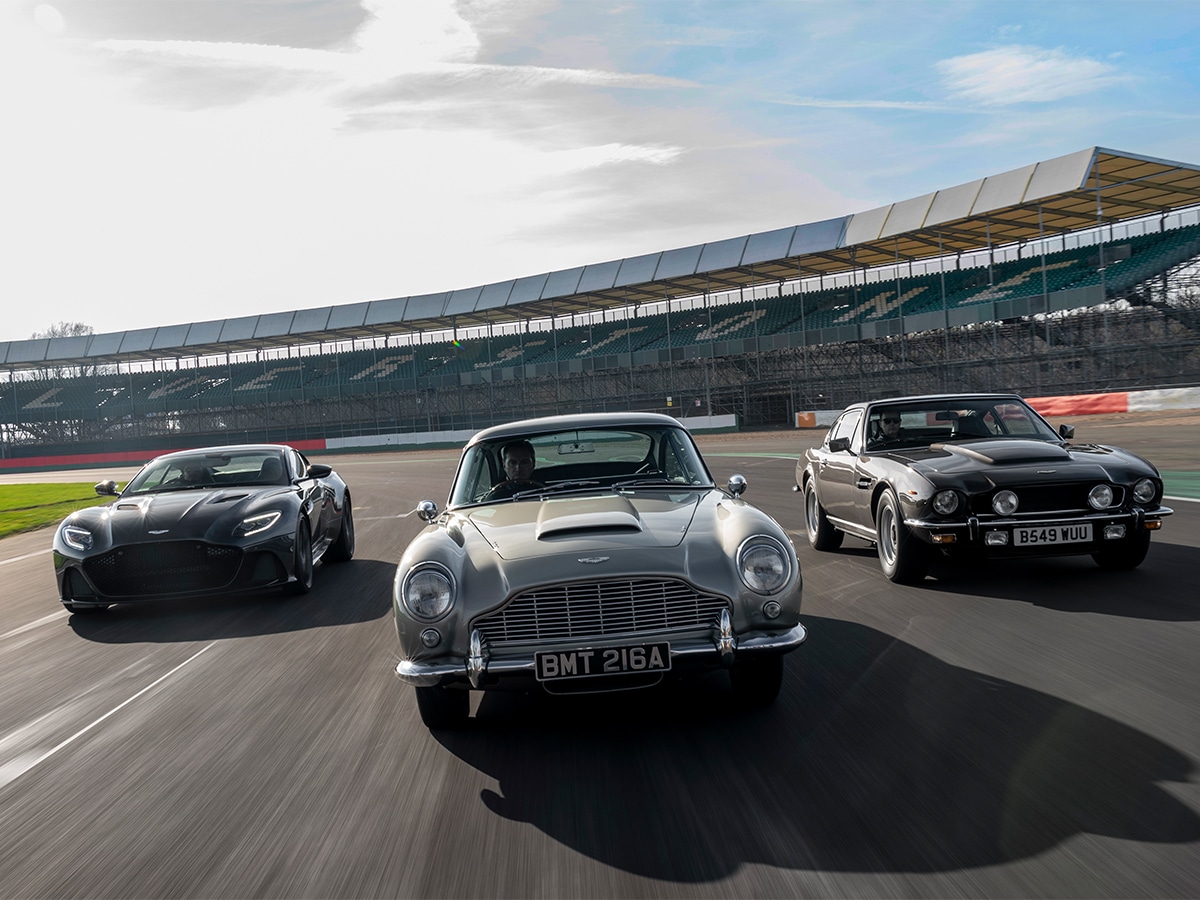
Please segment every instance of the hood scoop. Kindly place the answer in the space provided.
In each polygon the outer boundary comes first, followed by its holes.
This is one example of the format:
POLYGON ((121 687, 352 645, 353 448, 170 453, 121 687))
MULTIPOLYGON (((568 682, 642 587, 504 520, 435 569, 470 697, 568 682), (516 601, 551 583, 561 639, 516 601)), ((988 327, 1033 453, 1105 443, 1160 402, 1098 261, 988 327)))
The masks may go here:
POLYGON ((1071 459, 1069 452, 1061 446, 1043 441, 1006 439, 991 441, 985 440, 973 441, 968 444, 932 444, 930 450, 940 451, 967 458, 990 465, 1019 463, 1066 462, 1071 459))
POLYGON ((624 496, 611 495, 584 499, 550 500, 543 503, 535 526, 535 536, 539 541, 585 534, 592 535, 604 533, 636 534, 643 530, 642 521, 636 510, 624 496))

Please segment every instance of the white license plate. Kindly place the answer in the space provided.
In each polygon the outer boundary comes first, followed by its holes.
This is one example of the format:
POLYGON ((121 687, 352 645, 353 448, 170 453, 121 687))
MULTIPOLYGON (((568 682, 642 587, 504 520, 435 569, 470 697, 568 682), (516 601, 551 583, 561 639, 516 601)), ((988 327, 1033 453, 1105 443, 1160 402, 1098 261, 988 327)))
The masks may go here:
POLYGON ((668 671, 671 667, 670 647, 669 642, 657 642, 650 644, 616 647, 579 649, 562 651, 543 651, 535 653, 535 674, 539 681, 621 674, 668 671))
POLYGON ((1092 525, 1088 523, 1078 523, 1074 524, 1032 527, 1013 528, 1014 546, 1050 545, 1059 544, 1085 543, 1092 541, 1092 525))

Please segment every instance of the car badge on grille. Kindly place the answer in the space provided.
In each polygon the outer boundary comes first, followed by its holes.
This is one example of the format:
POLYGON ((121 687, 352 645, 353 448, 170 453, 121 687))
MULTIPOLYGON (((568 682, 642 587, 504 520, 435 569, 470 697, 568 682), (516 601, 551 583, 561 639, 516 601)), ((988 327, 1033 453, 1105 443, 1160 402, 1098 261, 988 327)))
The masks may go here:
POLYGON ((607 561, 611 558, 607 556, 601 556, 599 557, 595 557, 579 558, 577 561, 584 564, 599 564, 607 561))
POLYGON ((169 529, 160 529, 158 530, 151 530, 147 533, 153 535, 158 535, 165 534, 169 533, 169 529))

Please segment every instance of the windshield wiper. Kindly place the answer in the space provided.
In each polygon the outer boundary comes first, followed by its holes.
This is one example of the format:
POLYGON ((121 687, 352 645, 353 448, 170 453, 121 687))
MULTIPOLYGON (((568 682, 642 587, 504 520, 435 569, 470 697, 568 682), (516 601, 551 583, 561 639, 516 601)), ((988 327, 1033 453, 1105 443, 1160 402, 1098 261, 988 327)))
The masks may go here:
POLYGON ((612 484, 613 490, 620 490, 632 487, 663 487, 677 489, 683 489, 701 486, 691 484, 672 481, 665 476, 631 479, 612 484))
POLYGON ((593 480, 576 480, 555 483, 538 488, 532 488, 514 493, 511 498, 515 500, 527 497, 545 494, 565 492, 577 489, 588 489, 600 486, 600 482, 593 480))

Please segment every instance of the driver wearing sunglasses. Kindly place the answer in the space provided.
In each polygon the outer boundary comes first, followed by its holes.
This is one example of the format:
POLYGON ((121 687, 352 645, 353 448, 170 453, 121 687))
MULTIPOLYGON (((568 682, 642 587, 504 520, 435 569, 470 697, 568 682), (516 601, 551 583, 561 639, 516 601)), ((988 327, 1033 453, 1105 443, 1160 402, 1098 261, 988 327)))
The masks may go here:
POLYGON ((878 425, 876 446, 892 446, 900 442, 904 438, 901 422, 900 412, 891 410, 883 410, 877 420, 878 425))

